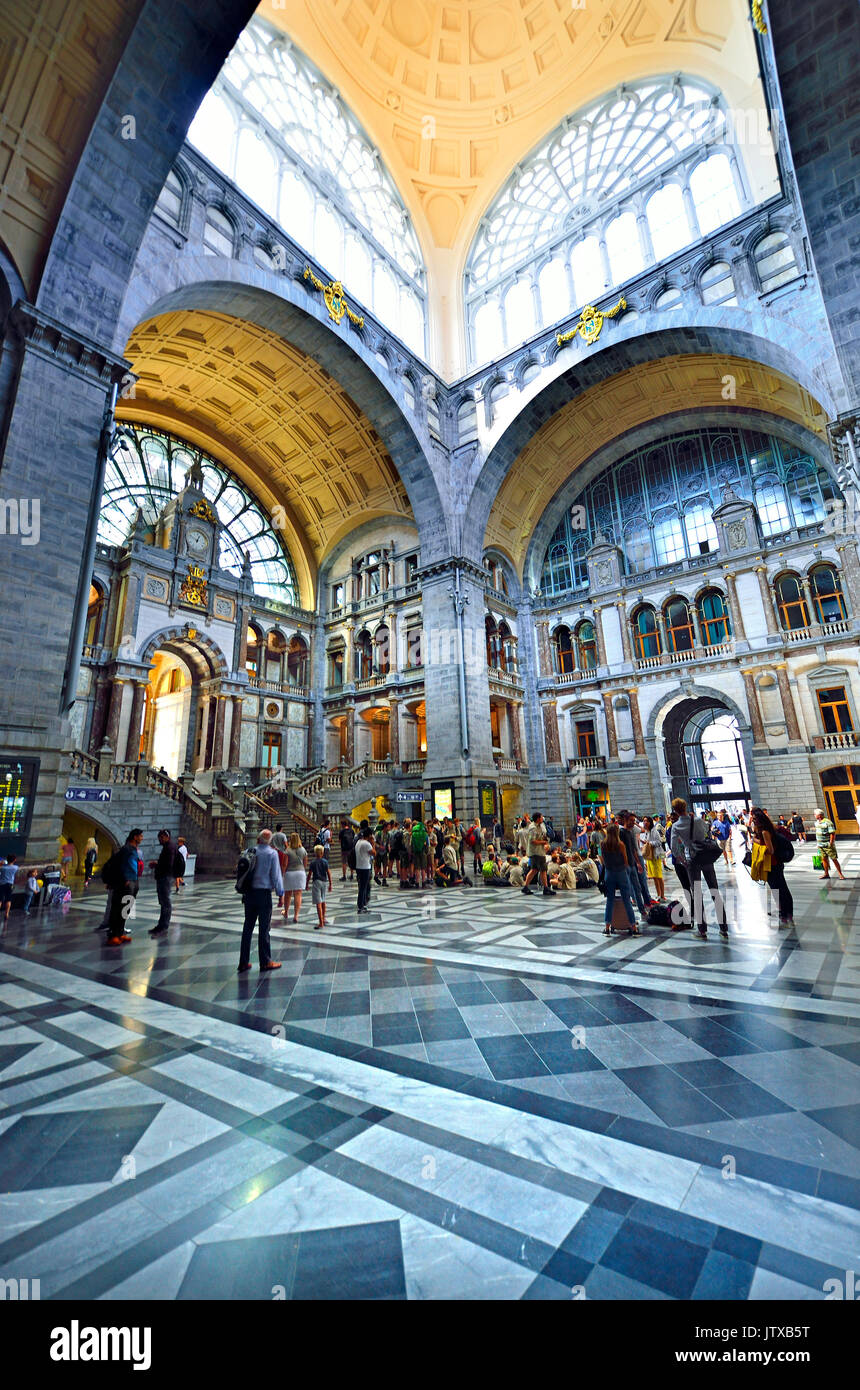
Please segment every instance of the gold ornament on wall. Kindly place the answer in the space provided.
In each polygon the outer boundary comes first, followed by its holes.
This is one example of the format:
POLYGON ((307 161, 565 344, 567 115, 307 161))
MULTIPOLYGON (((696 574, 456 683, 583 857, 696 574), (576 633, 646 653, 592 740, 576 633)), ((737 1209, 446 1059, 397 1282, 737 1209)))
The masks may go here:
POLYGON ((309 280, 315 289, 322 292, 329 316, 338 326, 345 315, 359 328, 364 326, 364 318, 355 314, 349 307, 344 296, 342 281, 332 281, 327 285, 316 276, 309 266, 305 266, 304 279, 309 280))
POLYGON ((563 334, 557 334, 556 344, 560 347, 570 341, 578 334, 582 337, 587 347, 591 346, 599 338, 605 318, 614 318, 618 313, 627 308, 626 300, 622 297, 614 307, 604 312, 598 310, 593 306, 586 306, 582 309, 580 319, 574 328, 563 334))
POLYGON ((201 567, 189 564, 187 576, 180 589, 179 598, 180 602, 198 607, 205 607, 207 602, 207 593, 205 575, 201 567))
POLYGON ((189 516, 196 517, 211 523, 217 524, 217 518, 211 507, 207 501, 200 499, 187 511, 189 516))
POLYGON ((766 35, 768 31, 763 15, 761 0, 752 0, 751 8, 754 27, 759 34, 766 35))

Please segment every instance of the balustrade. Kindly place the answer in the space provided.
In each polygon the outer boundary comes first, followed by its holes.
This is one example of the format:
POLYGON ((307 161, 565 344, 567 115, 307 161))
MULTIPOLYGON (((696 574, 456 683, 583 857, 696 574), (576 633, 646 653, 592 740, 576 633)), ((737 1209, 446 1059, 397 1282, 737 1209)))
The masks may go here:
POLYGON ((817 751, 830 751, 852 749, 860 746, 860 737, 855 731, 845 731, 813 736, 813 745, 817 751))

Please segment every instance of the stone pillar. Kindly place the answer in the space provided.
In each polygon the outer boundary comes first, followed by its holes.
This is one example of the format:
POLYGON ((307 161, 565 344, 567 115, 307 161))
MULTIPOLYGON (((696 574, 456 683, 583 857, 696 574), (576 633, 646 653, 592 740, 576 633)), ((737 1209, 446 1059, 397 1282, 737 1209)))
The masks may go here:
POLYGON ((772 594, 765 566, 757 566, 756 569, 764 611, 768 635, 776 635, 779 630, 776 616, 774 611, 772 594))
POLYGON ((671 645, 669 639, 664 615, 661 608, 657 608, 655 612, 655 620, 656 628, 659 640, 661 662, 666 663, 668 660, 671 645))
POLYGON ((217 700, 214 694, 207 695, 206 706, 206 731, 202 770, 207 770, 213 767, 213 757, 217 700))
POLYGON ((111 682, 103 673, 97 677, 94 700, 88 752, 96 756, 104 740, 109 700, 111 688, 111 682))
POLYGON ((510 702, 508 706, 511 731, 512 755, 517 763, 522 763, 522 742, 520 728, 520 706, 518 702, 510 702))
POLYGON ((353 767, 355 760, 355 711, 352 706, 347 710, 346 717, 346 757, 348 765, 353 767))
POLYGON ((346 625, 345 671, 344 676, 345 684, 354 683, 356 678, 355 669, 354 623, 350 620, 346 625))
POLYGON ((538 643, 538 663, 540 676, 548 676, 553 674, 554 670, 550 651, 549 634, 549 621, 545 619, 539 619, 536 624, 538 643))
POLYGON ((105 737, 113 753, 114 761, 120 761, 117 746, 125 681, 121 679, 114 679, 112 683, 109 712, 105 737))
POLYGON ((809 626, 813 628, 820 628, 821 625, 813 599, 811 586, 808 577, 801 577, 801 588, 808 612, 809 620, 809 626))
POLYGON ((759 745, 767 744, 755 685, 754 674, 753 670, 743 670, 741 673, 743 678, 754 744, 759 745))
POLYGON ((141 721, 147 685, 145 682, 135 681, 134 685, 125 758, 125 762, 138 762, 140 757, 140 745, 141 721))
POLYGON ((618 611, 619 620, 621 631, 622 646, 625 661, 632 663, 634 659, 633 655, 629 622, 627 612, 626 605, 623 600, 618 600, 615 605, 618 611))
POLYGON ((542 705, 546 759, 548 764, 557 764, 561 762, 560 739, 557 712, 557 706, 555 701, 549 701, 542 705))
POLYGON ((239 622, 240 628, 239 635, 238 648, 236 660, 236 668, 240 671, 246 671, 248 645, 247 636, 248 632, 249 620, 247 609, 243 607, 239 609, 239 622))
POLYGON ((238 769, 241 765, 241 737, 243 706, 242 696, 237 695, 231 696, 232 712, 228 764, 231 769, 238 769))
POLYGON ((227 696, 217 695, 213 697, 215 704, 215 726, 211 767, 216 770, 222 768, 223 764, 226 700, 227 696))
POLYGON ((846 612, 849 619, 854 618, 860 613, 860 562, 858 558, 856 541, 852 539, 836 545, 837 552, 840 556, 843 594, 846 601, 846 612))
POLYGON ((733 636, 741 640, 746 640, 746 635, 741 608, 739 603, 734 574, 726 573, 725 577, 727 596, 727 601, 733 636))
POLYGON ((392 764, 400 764, 399 714, 399 700, 390 696, 389 701, 389 754, 392 764))
POLYGON ((397 647, 397 636, 396 613, 392 609, 386 616, 386 620, 389 631, 389 651, 388 655, 389 663, 389 669, 392 674, 398 670, 397 647))
POLYGON ((638 702, 638 689, 634 687, 627 690, 630 706, 631 719, 633 731, 635 752, 637 756, 645 756, 646 752, 638 702))
POLYGON ((612 695, 605 691, 602 695, 606 725, 608 746, 608 759, 617 759, 618 755, 617 738, 612 700, 612 695))
POLYGON ((601 614, 602 610, 599 606, 595 606, 593 612, 593 623, 598 666, 603 667, 607 666, 606 652, 601 619, 601 614))
MULTIPOLYGON (((309 768, 315 766, 314 757, 315 730, 316 722, 316 712, 313 706, 308 706, 308 713, 306 743, 306 766, 309 768)), ((285 765, 286 763, 286 752, 285 754, 285 765)))
POLYGON ((778 663, 776 669, 778 684, 790 742, 801 742, 801 735, 794 702, 787 673, 787 663, 778 663))

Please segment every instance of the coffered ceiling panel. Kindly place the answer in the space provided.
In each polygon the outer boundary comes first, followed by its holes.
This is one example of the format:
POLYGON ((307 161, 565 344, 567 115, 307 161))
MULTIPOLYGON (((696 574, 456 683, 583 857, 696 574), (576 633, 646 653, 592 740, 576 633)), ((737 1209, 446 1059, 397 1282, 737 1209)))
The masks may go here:
POLYGON ((540 428, 517 457, 494 502, 486 530, 485 547, 495 546, 511 556, 521 576, 531 535, 555 494, 580 466, 597 451, 625 433, 648 422, 690 408, 726 407, 725 382, 733 376, 737 393, 731 407, 765 411, 800 424, 826 439, 826 413, 810 394, 790 378, 773 369, 747 360, 724 356, 698 355, 669 357, 623 372, 575 397, 540 428))
POLYGON ((285 539, 297 566, 305 602, 321 559, 345 532, 376 516, 412 516, 407 494, 387 450, 370 423, 340 385, 322 367, 276 335, 222 314, 184 311, 164 314, 140 324, 125 351, 138 378, 134 398, 120 401, 119 417, 158 422, 208 447, 229 466, 234 468, 267 506, 282 505, 286 514, 285 539))
POLYGON ((33 298, 39 275, 70 182, 116 65, 142 5, 142 0, 17 0, 0 3, 0 234, 33 298))

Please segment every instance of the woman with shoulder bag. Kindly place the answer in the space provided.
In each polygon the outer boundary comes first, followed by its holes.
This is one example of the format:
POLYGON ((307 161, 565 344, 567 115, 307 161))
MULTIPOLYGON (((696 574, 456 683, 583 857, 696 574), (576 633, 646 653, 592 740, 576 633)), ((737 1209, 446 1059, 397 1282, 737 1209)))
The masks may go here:
POLYGON ((715 860, 722 856, 722 848, 710 837, 707 825, 702 819, 688 814, 686 800, 676 797, 671 804, 676 818, 672 828, 671 851, 676 870, 683 865, 688 879, 691 902, 691 922, 695 922, 698 936, 702 939, 708 939, 701 883, 703 877, 708 885, 717 919, 720 936, 726 940, 728 936, 725 908, 714 869, 715 860))
POLYGON ((626 849, 620 838, 617 825, 611 824, 608 828, 600 850, 604 868, 604 889, 606 897, 604 934, 611 936, 615 894, 617 890, 627 916, 630 931, 632 935, 640 935, 636 923, 628 872, 628 859, 626 849))
POLYGON ((779 927, 793 926, 793 898, 785 880, 784 861, 780 841, 787 838, 781 835, 765 812, 760 808, 753 808, 750 820, 752 836, 752 854, 751 875, 754 880, 766 883, 770 889, 775 889, 778 895, 779 927))

